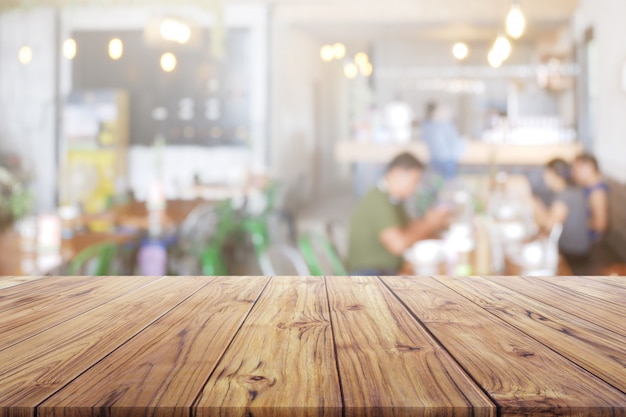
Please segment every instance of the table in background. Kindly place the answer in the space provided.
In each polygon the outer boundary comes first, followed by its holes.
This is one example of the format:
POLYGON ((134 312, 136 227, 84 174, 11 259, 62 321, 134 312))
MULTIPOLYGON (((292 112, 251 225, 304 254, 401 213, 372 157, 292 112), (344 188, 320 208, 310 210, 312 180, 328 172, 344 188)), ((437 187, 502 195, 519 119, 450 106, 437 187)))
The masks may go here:
MULTIPOLYGON (((111 226, 116 226, 130 229, 147 230, 149 223, 149 214, 145 202, 141 201, 135 201, 114 207, 102 213, 81 216, 81 223, 87 224, 91 222, 102 222, 107 223, 111 226)), ((200 199, 195 199, 191 200, 167 200, 163 218, 163 228, 175 228, 181 225, 190 213, 197 207, 203 204, 215 203, 215 201, 200 199)))
POLYGON ((48 277, 0 290, 0 407, 6 415, 69 416, 101 415, 146 416, 194 415, 307 416, 367 416, 478 415, 485 416, 626 415, 626 283, 623 278, 599 277, 585 278, 319 277, 48 277))
POLYGON ((77 234, 71 238, 62 240, 59 253, 39 253, 34 249, 25 249, 22 245, 20 235, 14 231, 8 231, 0 235, 0 276, 17 276, 50 274, 70 261, 83 250, 92 245, 107 242, 114 242, 118 244, 129 243, 137 238, 132 234, 86 232, 77 234))

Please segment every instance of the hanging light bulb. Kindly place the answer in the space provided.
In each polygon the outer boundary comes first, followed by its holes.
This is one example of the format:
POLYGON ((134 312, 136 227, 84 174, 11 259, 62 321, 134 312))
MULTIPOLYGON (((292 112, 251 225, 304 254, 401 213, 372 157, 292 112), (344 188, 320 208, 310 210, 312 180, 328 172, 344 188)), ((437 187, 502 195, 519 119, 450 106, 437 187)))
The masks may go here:
POLYGON ((524 34, 526 27, 526 20, 520 8, 519 1, 515 1, 512 5, 506 20, 506 24, 507 32, 509 36, 514 39, 519 39, 524 34))
POLYGON ((123 56, 124 48, 123 42, 118 38, 114 38, 109 42, 108 49, 110 58, 114 60, 118 60, 123 56))
POLYGON ((344 58, 346 54, 346 48, 344 44, 340 43, 335 43, 333 46, 334 58, 339 60, 344 58))
POLYGON ((502 65, 503 61, 496 51, 492 48, 489 53, 488 56, 488 61, 490 66, 494 68, 498 68, 502 65))
POLYGON ((370 77, 373 73, 373 65, 369 62, 368 62, 361 66, 359 66, 359 67, 361 74, 366 77, 370 77))
POLYGON ((32 60, 33 56, 33 52, 31 47, 27 45, 23 45, 20 49, 18 53, 18 59, 20 63, 24 65, 28 65, 32 60))
POLYGON ((362 67, 369 63, 369 59, 368 55, 364 52, 360 52, 355 55, 354 60, 355 64, 360 67, 362 67))
POLYGON ((324 45, 320 50, 320 55, 321 59, 325 62, 329 62, 333 60, 335 55, 333 46, 329 45, 324 45))
POLYGON ((177 60, 175 55, 171 53, 166 53, 164 54, 163 54, 160 61, 161 67, 165 72, 171 72, 175 69, 177 64, 177 60))
POLYGON ((512 47, 511 43, 508 38, 504 35, 499 35, 494 44, 492 49, 498 56, 502 62, 506 61, 509 58, 512 51, 512 47))
POLYGON ((344 65, 344 73, 347 79, 354 79, 358 76, 359 72, 359 70, 357 66, 353 63, 349 62, 344 65))
POLYGON ((161 23, 160 30, 162 38, 167 41, 171 41, 183 44, 187 43, 191 37, 191 28, 186 23, 173 19, 166 19, 161 23))
POLYGON ((76 41, 72 38, 69 38, 64 41, 63 46, 63 55, 65 58, 70 60, 75 58, 75 57, 77 53, 77 45, 76 41))
POLYGON ((467 58, 469 54, 469 48, 466 43, 458 42, 453 47, 452 51, 453 55, 457 60, 461 61, 467 58))

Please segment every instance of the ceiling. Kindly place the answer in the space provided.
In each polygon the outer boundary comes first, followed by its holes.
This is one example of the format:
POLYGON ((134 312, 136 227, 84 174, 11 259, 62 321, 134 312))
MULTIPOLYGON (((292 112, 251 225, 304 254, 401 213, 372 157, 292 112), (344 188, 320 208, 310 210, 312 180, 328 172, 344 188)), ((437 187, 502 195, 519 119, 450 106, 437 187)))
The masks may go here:
MULTIPOLYGON (((189 4, 212 8, 221 3, 265 3, 272 6, 273 22, 297 26, 314 33, 319 37, 337 38, 340 34, 342 38, 351 37, 394 37, 443 40, 464 39, 471 41, 491 40, 504 27, 504 20, 512 0, 0 0, 0 10, 19 7, 26 8, 44 5, 61 6, 95 5, 102 6, 170 4, 174 6, 189 4)), ((528 21, 528 31, 526 38, 530 40, 552 36, 567 26, 578 5, 578 0, 519 0, 528 21)))
MULTIPOLYGON (((365 36, 374 37, 431 39, 448 41, 462 39, 469 41, 483 41, 492 40, 504 27, 504 22, 510 6, 511 0, 256 0, 265 1, 274 5, 274 18, 276 22, 299 26, 321 37, 336 38, 340 35, 344 39, 348 37, 361 38, 365 36)), ((578 5, 578 0, 521 0, 521 6, 528 22, 528 29, 525 39, 530 40, 543 39, 554 36, 568 26, 578 5)))

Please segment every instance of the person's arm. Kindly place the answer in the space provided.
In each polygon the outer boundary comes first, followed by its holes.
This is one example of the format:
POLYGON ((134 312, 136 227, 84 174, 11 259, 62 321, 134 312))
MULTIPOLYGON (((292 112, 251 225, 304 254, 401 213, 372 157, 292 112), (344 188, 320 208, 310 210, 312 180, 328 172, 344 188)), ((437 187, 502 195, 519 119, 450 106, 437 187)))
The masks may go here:
POLYGON ((535 216, 537 223, 541 230, 548 232, 557 224, 564 224, 569 213, 569 208, 563 201, 557 200, 547 209, 540 202, 536 202, 535 211, 535 216))
POLYGON ((591 211, 591 216, 589 225, 590 229, 602 234, 606 233, 608 226, 608 195, 602 190, 597 190, 591 194, 589 198, 589 203, 591 211))
POLYGON ((446 227, 449 222, 450 212, 446 210, 432 210, 422 219, 418 219, 413 221, 405 228, 394 227, 385 229, 380 233, 379 238, 384 247, 391 253, 398 256, 402 255, 406 250, 415 244, 415 242, 432 237, 435 233, 446 227))

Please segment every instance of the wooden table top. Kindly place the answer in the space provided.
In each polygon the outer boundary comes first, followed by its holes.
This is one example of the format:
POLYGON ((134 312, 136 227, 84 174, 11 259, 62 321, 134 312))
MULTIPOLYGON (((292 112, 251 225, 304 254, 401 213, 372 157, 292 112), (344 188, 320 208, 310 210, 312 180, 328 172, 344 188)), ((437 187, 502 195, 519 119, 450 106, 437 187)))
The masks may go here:
POLYGON ((573 278, 333 277, 48 277, 0 289, 0 414, 7 416, 280 416, 421 416, 429 415, 522 416, 572 415, 581 416, 625 416, 626 406, 626 278, 610 277, 573 278))

